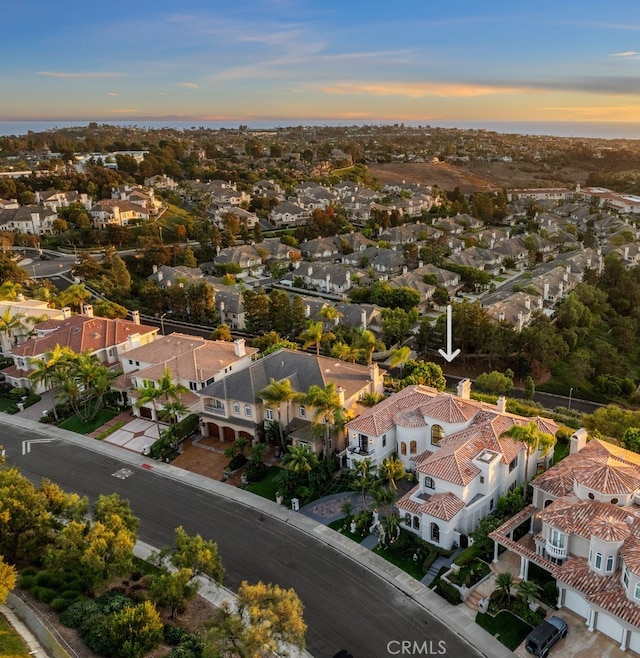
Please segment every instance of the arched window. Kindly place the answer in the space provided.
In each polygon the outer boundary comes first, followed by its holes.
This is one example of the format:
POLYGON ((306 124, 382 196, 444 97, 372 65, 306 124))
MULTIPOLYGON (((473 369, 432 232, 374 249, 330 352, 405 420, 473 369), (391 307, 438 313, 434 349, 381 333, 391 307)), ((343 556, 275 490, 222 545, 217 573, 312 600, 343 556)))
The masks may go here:
POLYGON ((407 512, 404 517, 404 522, 407 526, 411 526, 411 518, 412 520, 411 514, 407 512))
POLYGON ((439 526, 434 522, 432 522, 430 526, 430 536, 431 540, 435 543, 439 543, 440 539, 440 535, 439 526))
POLYGON ((420 519, 418 516, 414 516, 413 519, 413 528, 417 530, 420 528, 420 519))
POLYGON ((636 600, 640 600, 640 582, 636 584, 635 589, 634 597, 636 600))
POLYGON ((544 508, 548 507, 553 501, 552 499, 547 499, 544 504, 544 508))
POLYGON ((416 440, 412 440, 410 443, 410 454, 413 455, 417 453, 417 442, 416 440))
POLYGON ((406 455, 407 453, 407 447, 405 442, 401 442, 400 447, 401 456, 402 455, 406 455))
POLYGON ((431 445, 438 445, 444 437, 444 429, 439 425, 436 424, 432 426, 431 433, 431 445))
POLYGON ((425 489, 426 488, 434 489, 435 488, 434 481, 430 476, 426 476, 424 482, 425 489))

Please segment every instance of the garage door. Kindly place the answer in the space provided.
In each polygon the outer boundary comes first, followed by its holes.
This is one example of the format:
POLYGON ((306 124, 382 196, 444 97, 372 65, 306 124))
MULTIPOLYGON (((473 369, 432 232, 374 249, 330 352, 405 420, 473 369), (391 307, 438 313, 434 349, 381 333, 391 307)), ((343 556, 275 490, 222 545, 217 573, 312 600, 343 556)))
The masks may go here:
POLYGON ((618 621, 602 612, 599 612, 597 616, 596 625, 597 630, 598 630, 615 640, 620 642, 622 638, 622 629, 618 621))
POLYGON ((565 594, 565 599, 564 606, 582 616, 586 620, 588 617, 589 605, 579 594, 572 590, 567 590, 565 594))

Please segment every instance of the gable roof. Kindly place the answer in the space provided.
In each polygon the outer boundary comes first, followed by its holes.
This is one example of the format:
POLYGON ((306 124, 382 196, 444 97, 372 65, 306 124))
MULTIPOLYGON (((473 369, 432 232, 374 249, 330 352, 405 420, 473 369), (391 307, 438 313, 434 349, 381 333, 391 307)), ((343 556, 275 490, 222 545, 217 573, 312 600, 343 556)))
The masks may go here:
POLYGON ((269 385, 271 379, 278 381, 288 379, 295 390, 306 393, 312 385, 325 386, 331 382, 345 390, 345 401, 366 387, 371 380, 369 368, 327 357, 317 356, 293 350, 282 349, 254 362, 248 367, 198 391, 199 395, 220 399, 227 399, 253 403, 259 400, 258 393, 269 385))

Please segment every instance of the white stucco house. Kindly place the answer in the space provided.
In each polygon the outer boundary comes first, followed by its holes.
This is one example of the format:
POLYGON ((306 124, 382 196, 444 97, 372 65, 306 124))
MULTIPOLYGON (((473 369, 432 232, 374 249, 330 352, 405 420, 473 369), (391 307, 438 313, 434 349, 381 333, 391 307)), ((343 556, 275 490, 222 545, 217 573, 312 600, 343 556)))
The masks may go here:
MULTIPOLYGON (((534 420, 541 431, 553 434, 559 429, 554 421, 544 418, 526 418, 505 412, 506 399, 502 398, 494 405, 470 400, 470 380, 463 380, 458 387, 458 395, 440 392, 427 386, 414 386, 403 389, 347 424, 349 442, 344 455, 349 466, 354 466, 358 459, 370 458, 373 467, 380 465, 384 459, 396 453, 409 471, 414 472, 419 483, 397 502, 402 527, 447 550, 462 543, 467 534, 475 529, 480 519, 490 513, 501 496, 524 481, 527 449, 524 444, 507 437, 501 438, 501 434, 515 424, 524 425, 534 420)), ((540 455, 532 455, 529 461, 529 479, 535 474, 540 455)))
POLYGON ((520 556, 520 579, 528 580, 529 565, 533 563, 549 572, 555 578, 559 593, 557 606, 569 609, 581 616, 590 631, 600 631, 620 643, 620 648, 640 653, 640 455, 597 438, 587 442, 587 431, 582 429, 572 434, 570 454, 555 466, 537 477, 532 483, 533 495, 532 504, 489 535, 494 540, 496 561, 500 545, 520 556), (517 542, 514 538, 514 531, 525 523, 530 525, 530 531, 517 542))

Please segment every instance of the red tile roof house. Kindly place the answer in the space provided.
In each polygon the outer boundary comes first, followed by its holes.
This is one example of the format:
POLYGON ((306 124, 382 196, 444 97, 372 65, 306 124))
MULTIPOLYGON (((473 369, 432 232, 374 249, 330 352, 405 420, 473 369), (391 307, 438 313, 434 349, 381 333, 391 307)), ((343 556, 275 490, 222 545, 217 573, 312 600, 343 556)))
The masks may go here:
POLYGON ((555 466, 533 480, 533 503, 489 535, 494 540, 496 560, 499 544, 520 556, 520 578, 527 580, 530 562, 546 570, 555 578, 559 590, 558 607, 566 607, 584 618, 590 631, 598 630, 620 643, 621 650, 629 649, 640 653, 640 455, 604 441, 593 439, 587 442, 587 432, 583 428, 572 435, 570 454, 555 466), (531 532, 516 543, 513 538, 514 530, 531 519, 531 532))
MULTIPOLYGON (((72 316, 62 320, 50 319, 35 325, 37 337, 14 347, 12 353, 14 364, 2 371, 7 381, 15 387, 31 389, 33 385, 28 376, 33 370, 30 359, 43 359, 46 353, 54 350, 56 346, 67 347, 77 353, 88 351, 96 355, 100 362, 114 368, 119 365, 119 356, 123 353, 152 341, 157 337, 158 328, 140 324, 138 315, 131 320, 94 317, 92 305, 84 305, 85 314, 72 316)), ((34 390, 39 393, 47 389, 45 385, 39 384, 34 390)))
MULTIPOLYGON (((515 424, 524 425, 534 419, 542 431, 555 434, 559 426, 547 418, 524 418, 505 411, 506 400, 502 398, 494 405, 470 400, 470 380, 463 380, 458 387, 458 395, 443 393, 426 386, 409 386, 368 410, 347 425, 349 441, 345 454, 348 466, 354 466, 359 459, 370 458, 374 467, 380 465, 385 458, 397 453, 408 471, 416 472, 419 484, 397 502, 402 527, 445 549, 450 549, 477 526, 479 520, 491 512, 501 495, 523 482, 526 459, 526 445, 510 438, 500 438, 501 434, 515 424)), ((538 460, 534 454, 529 460, 529 479, 535 474, 538 460)))

